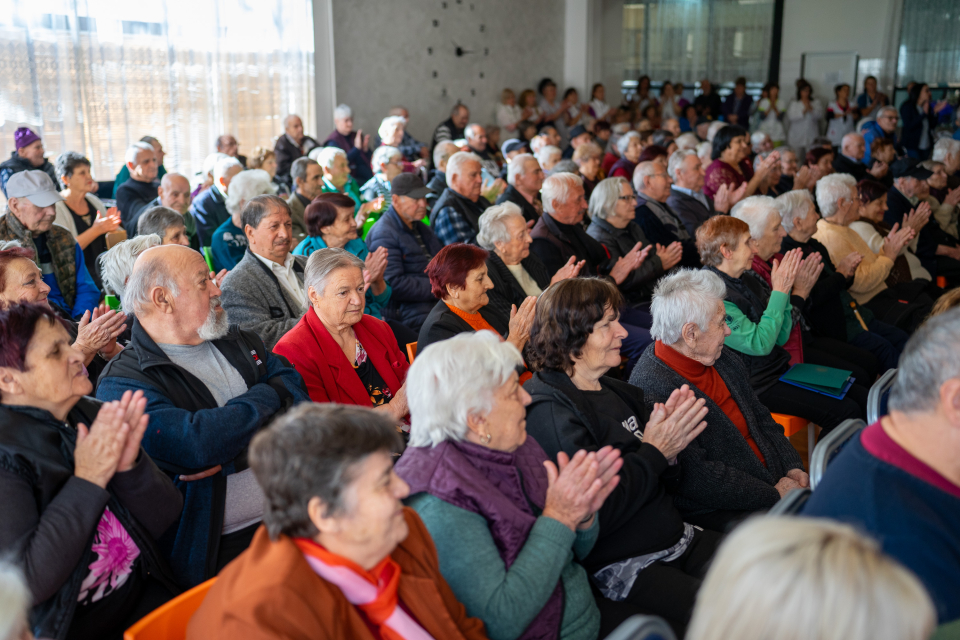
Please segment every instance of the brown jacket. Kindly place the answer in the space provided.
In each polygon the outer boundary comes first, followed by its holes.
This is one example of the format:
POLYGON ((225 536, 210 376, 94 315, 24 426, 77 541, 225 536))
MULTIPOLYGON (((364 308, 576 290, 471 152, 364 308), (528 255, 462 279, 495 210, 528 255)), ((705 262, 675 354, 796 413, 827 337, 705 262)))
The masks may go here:
MULTIPOLYGON (((338 587, 324 580, 311 569, 290 537, 281 535, 276 542, 271 542, 264 526, 257 531, 249 549, 223 569, 187 628, 187 640, 262 640, 282 638, 286 640, 376 640, 358 609, 349 603, 338 587)), ((480 640, 486 638, 483 624, 478 618, 470 618, 440 573, 436 549, 424 524, 412 509, 405 507, 404 512, 410 530, 408 536, 391 555, 402 569, 398 592, 400 601, 425 630, 438 640, 480 640)))

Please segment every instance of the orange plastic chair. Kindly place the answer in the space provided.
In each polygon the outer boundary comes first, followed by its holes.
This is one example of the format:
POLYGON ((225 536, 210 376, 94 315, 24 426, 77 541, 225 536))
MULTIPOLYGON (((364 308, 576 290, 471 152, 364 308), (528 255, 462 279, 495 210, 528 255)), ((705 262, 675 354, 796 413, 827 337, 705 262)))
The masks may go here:
POLYGON ((936 285, 939 287, 944 289, 947 288, 947 280, 945 276, 937 276, 936 281, 936 285))
POLYGON ((408 357, 408 361, 412 364, 416 355, 417 351, 417 342, 413 342, 411 343, 407 343, 406 348, 407 353, 408 357))
POLYGON ((177 597, 153 611, 124 632, 124 640, 185 640, 188 622, 200 606, 216 578, 212 578, 177 597))
POLYGON ((807 468, 809 471, 810 461, 815 447, 816 431, 816 425, 801 417, 784 414, 770 413, 775 422, 783 427, 785 435, 788 438, 806 428, 808 437, 808 463, 807 468))

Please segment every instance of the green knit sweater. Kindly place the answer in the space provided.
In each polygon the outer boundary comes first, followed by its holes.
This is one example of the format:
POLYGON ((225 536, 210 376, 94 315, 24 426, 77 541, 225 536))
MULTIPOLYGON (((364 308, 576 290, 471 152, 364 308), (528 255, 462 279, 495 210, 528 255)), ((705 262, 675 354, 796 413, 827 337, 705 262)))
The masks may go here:
POLYGON ((560 640, 594 640, 599 633, 600 615, 591 591, 586 571, 573 557, 582 558, 592 549, 599 532, 597 518, 589 530, 574 532, 556 520, 542 516, 537 519, 524 546, 509 570, 505 568, 486 521, 481 515, 459 508, 427 493, 418 493, 405 501, 418 512, 430 532, 438 552, 441 572, 469 615, 483 620, 490 640, 516 640, 544 606, 560 578, 564 589, 564 608, 560 632, 560 640))

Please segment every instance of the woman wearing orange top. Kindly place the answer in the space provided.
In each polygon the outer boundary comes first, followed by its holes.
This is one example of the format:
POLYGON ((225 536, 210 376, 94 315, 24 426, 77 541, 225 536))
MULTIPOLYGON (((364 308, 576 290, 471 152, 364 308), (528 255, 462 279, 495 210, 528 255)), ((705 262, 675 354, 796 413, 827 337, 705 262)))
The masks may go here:
POLYGON ((418 352, 435 342, 441 341, 463 332, 486 330, 492 331, 518 348, 521 352, 529 337, 529 329, 533 318, 536 298, 530 295, 519 307, 513 306, 509 318, 497 313, 487 307, 489 300, 486 292, 495 287, 487 273, 488 251, 472 245, 458 243, 445 246, 429 263, 426 270, 430 280, 433 294, 440 300, 428 316, 421 328, 418 340, 418 352))

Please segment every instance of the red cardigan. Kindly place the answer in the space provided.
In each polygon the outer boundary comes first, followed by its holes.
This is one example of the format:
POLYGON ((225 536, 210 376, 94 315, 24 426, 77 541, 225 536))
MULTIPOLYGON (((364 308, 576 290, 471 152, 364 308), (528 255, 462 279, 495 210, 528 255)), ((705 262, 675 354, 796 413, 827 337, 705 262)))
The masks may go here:
MULTIPOLYGON (((293 329, 284 335, 273 349, 274 354, 285 356, 305 380, 310 399, 316 402, 328 402, 372 407, 368 392, 340 347, 334 340, 311 307, 293 329)), ((357 338, 366 351, 373 365, 394 396, 403 384, 409 364, 399 348, 395 337, 388 324, 365 313, 359 322, 353 326, 357 338)))

